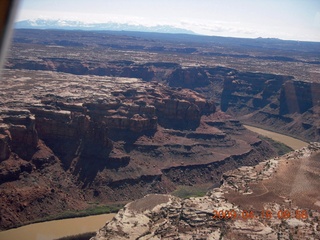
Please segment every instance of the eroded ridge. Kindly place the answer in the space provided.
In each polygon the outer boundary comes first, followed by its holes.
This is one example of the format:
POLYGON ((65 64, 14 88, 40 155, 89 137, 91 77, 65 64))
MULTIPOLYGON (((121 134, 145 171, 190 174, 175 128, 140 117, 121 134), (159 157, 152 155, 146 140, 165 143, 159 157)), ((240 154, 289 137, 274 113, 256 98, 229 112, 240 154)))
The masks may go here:
POLYGON ((278 239, 296 238, 301 239, 311 236, 315 239, 319 239, 319 210, 320 206, 319 202, 320 196, 318 192, 310 192, 310 189, 319 189, 319 171, 312 173, 317 175, 310 179, 306 174, 310 169, 310 165, 319 169, 320 165, 317 159, 320 153, 320 143, 311 143, 310 145, 302 149, 291 152, 279 158, 273 158, 260 163, 253 167, 242 167, 224 174, 222 180, 222 185, 208 192, 205 197, 193 198, 183 200, 169 195, 148 195, 143 198, 127 204, 116 216, 113 220, 100 229, 92 240, 115 239, 278 239), (305 185, 307 180, 310 188, 300 191, 298 195, 293 190, 301 185, 305 185), (283 181, 290 171, 292 181, 283 181), (310 199, 311 195, 311 199, 307 204, 305 199, 310 199), (297 177, 301 181, 296 183, 297 177))

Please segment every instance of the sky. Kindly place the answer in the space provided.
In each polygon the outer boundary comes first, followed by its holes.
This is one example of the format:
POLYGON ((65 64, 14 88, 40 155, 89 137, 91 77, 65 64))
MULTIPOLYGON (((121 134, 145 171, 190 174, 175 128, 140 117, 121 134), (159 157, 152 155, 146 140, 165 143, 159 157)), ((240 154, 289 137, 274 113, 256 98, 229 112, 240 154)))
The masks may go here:
POLYGON ((180 28, 187 29, 199 34, 218 36, 241 37, 258 38, 256 37, 271 38, 277 38, 289 40, 315 41, 320 42, 320 0, 21 0, 20 9, 16 21, 31 19, 43 18, 48 19, 75 20, 86 22, 111 22, 126 23, 138 25, 140 24, 148 26, 163 25, 169 25, 180 28))

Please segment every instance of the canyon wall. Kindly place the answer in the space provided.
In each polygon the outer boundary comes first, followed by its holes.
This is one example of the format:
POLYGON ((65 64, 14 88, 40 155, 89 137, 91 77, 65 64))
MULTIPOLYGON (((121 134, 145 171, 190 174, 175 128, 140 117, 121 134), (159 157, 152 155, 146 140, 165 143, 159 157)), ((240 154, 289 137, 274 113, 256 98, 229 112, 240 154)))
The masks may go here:
POLYGON ((0 224, 2 230, 64 211, 85 209, 91 201, 106 203, 132 200, 150 193, 167 193, 172 191, 179 185, 193 185, 206 183, 219 184, 223 172, 245 165, 253 165, 265 158, 276 154, 272 146, 260 139, 256 135, 245 129, 239 121, 216 109, 215 103, 193 90, 180 88, 172 88, 157 82, 145 82, 139 79, 75 75, 42 71, 16 70, 6 70, 4 76, 2 90, 7 94, 1 95, 0 124, 0 198, 2 202, 0 224))
POLYGON ((237 110, 232 111, 244 121, 261 127, 265 127, 273 130, 297 137, 307 141, 320 141, 319 120, 319 94, 320 84, 293 80, 288 80, 283 83, 278 91, 274 95, 272 101, 260 108, 255 108, 250 111, 248 115, 241 116, 237 115, 237 110))
POLYGON ((277 154, 271 145, 243 127, 242 121, 311 140, 319 140, 319 85, 289 76, 292 72, 302 77, 300 65, 309 67, 310 79, 316 79, 317 75, 310 66, 318 66, 317 57, 305 60, 303 54, 289 58, 278 57, 279 52, 272 50, 272 57, 247 46, 239 51, 234 48, 226 49, 222 42, 215 44, 206 41, 199 43, 192 42, 184 43, 178 38, 171 41, 128 36, 94 33, 50 31, 35 31, 21 30, 15 38, 2 80, 0 99, 0 203, 0 228, 5 229, 70 210, 86 209, 93 202, 108 204, 119 201, 124 202, 142 197, 150 193, 170 193, 179 185, 191 185, 209 183, 213 186, 219 185, 224 172, 246 165, 252 165, 277 154), (279 61, 283 64, 279 70, 279 61))
MULTIPOLYGON (((319 83, 296 80, 293 76, 280 75, 258 72, 245 72, 230 68, 222 67, 193 66, 187 67, 183 67, 178 64, 166 62, 140 63, 136 63, 132 61, 115 61, 105 64, 100 62, 88 68, 91 71, 72 71, 73 68, 87 67, 90 62, 75 61, 69 60, 63 63, 70 68, 60 69, 56 67, 66 59, 51 59, 48 63, 48 59, 41 59, 36 62, 21 60, 23 59, 13 59, 9 64, 10 68, 41 69, 59 71, 70 72, 78 74, 100 74, 96 70, 106 69, 101 74, 112 76, 138 77, 146 81, 166 82, 170 87, 192 89, 204 95, 207 99, 215 102, 219 109, 247 123, 277 131, 287 134, 309 141, 317 141, 320 139, 318 118, 319 114, 319 83), (145 72, 151 73, 146 75, 145 72)), ((164 119, 159 111, 169 111, 167 115, 174 116, 173 109, 177 107, 182 108, 188 107, 185 103, 166 100, 165 104, 166 108, 161 107, 157 102, 158 121, 165 125, 169 119, 164 119), (170 110, 160 110, 162 109, 172 109, 170 110)), ((177 122, 176 127, 186 124, 186 126, 196 126, 199 122, 199 120, 187 117, 188 121, 177 122)), ((187 111, 193 111, 192 116, 196 116, 199 111, 191 108, 187 111)), ((121 125, 120 120, 109 119, 109 122, 114 121, 121 125)))

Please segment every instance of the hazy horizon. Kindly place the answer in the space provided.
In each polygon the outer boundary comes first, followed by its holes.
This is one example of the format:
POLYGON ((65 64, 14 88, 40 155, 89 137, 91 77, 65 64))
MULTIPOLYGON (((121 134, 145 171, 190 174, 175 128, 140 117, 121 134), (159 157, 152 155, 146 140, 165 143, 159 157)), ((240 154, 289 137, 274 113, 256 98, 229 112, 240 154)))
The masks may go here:
POLYGON ((320 42, 320 1, 314 0, 308 0, 304 1, 298 0, 259 0, 255 1, 245 0, 224 0, 226 1, 204 0, 195 1, 189 0, 171 0, 153 1, 139 0, 131 1, 127 0, 107 1, 102 0, 88 1, 70 0, 66 1, 58 0, 22 0, 20 6, 20 11, 18 12, 17 21, 42 18, 47 19, 75 20, 87 23, 103 23, 112 22, 125 24, 150 26, 165 25, 192 31, 197 34, 215 36, 256 38, 260 37, 267 38, 278 38, 286 40, 290 40, 313 41, 320 42))

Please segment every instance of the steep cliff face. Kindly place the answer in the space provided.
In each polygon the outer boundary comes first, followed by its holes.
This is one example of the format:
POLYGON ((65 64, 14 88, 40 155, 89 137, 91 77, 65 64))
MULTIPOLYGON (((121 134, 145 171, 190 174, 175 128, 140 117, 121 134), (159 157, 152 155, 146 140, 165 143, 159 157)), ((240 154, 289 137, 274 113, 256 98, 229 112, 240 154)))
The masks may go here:
MULTIPOLYGON (((213 100, 218 107, 235 117, 247 115, 244 119, 255 125, 260 124, 275 130, 279 130, 283 124, 285 133, 296 134, 290 129, 293 125, 299 129, 310 128, 309 120, 303 119, 312 117, 313 113, 307 111, 317 112, 313 108, 319 106, 310 97, 318 94, 309 94, 316 87, 308 87, 309 82, 319 82, 319 47, 317 43, 279 41, 272 39, 259 39, 255 40, 219 38, 139 33, 96 33, 76 31, 66 32, 43 30, 21 30, 16 31, 11 54, 6 66, 11 69, 48 70, 54 72, 62 72, 75 74, 81 76, 93 74, 99 76, 140 78, 145 81, 155 81, 166 83, 170 86, 193 89, 202 94, 209 100, 213 100), (289 80, 300 79, 291 85, 289 80), (296 125, 295 121, 304 123, 296 125)), ((144 119, 144 124, 139 116, 130 119, 131 123, 122 117, 113 117, 108 120, 110 124, 125 126, 131 125, 131 129, 138 128, 134 131, 140 131, 148 126, 151 130, 154 125, 154 120, 144 119)), ((302 136, 308 140, 318 140, 316 127, 315 123, 315 131, 303 130, 302 136)), ((186 127, 194 128, 198 122, 190 119, 186 127)), ((163 119, 157 118, 163 124, 171 124, 163 119)), ((197 110, 191 106, 192 114, 196 114, 197 110)), ((177 103, 171 103, 167 106, 173 108, 177 103)))
POLYGON ((290 76, 279 75, 263 73, 241 72, 234 69, 218 67, 212 68, 195 68, 191 67, 178 69, 173 72, 168 79, 169 85, 177 86, 181 87, 186 86, 190 88, 203 93, 207 99, 214 99, 218 104, 221 110, 248 123, 289 134, 310 141, 320 141, 319 128, 319 100, 320 92, 319 88, 320 84, 302 81, 297 81, 290 76), (192 80, 189 79, 190 75, 192 80))
MULTIPOLYGON (((179 40, 165 41, 164 45, 158 40, 127 36, 116 36, 78 32, 37 31, 30 34, 22 29, 23 36, 17 37, 7 64, 8 69, 1 81, 0 107, 11 110, 0 110, 0 224, 0 228, 4 229, 71 209, 76 210, 86 208, 89 202, 109 203, 136 199, 150 193, 167 193, 173 191, 177 185, 219 184, 224 172, 246 165, 254 165, 276 153, 271 146, 243 127, 236 117, 240 116, 249 121, 283 129, 299 129, 307 135, 316 137, 320 130, 314 131, 313 122, 319 118, 319 105, 306 104, 302 113, 293 113, 283 101, 291 97, 290 87, 281 87, 293 77, 280 75, 251 72, 253 68, 263 72, 276 71, 272 69, 289 58, 275 57, 276 65, 266 56, 265 68, 254 64, 245 58, 262 59, 261 53, 256 58, 256 49, 248 55, 246 49, 230 54, 220 43, 216 46, 205 44, 201 46, 194 43, 180 44, 179 40), (299 118, 300 124, 292 121, 299 118), (227 112, 220 112, 219 107, 227 112), (144 43, 137 45, 138 40, 144 43), (246 55, 240 55, 243 50, 246 55)), ((300 58, 290 58, 295 63, 310 67, 310 73, 317 64, 317 57, 312 58, 309 65, 300 58)), ((198 216, 193 216, 189 223, 196 224, 198 216)), ((305 99, 300 92, 297 101, 305 99)), ((301 85, 299 91, 309 88, 301 85)), ((301 68, 293 69, 295 73, 300 72, 301 68)), ((314 72, 312 79, 319 75, 314 72)))
MULTIPOLYGON (((284 133, 296 135, 299 131, 292 131, 290 126, 289 122, 299 121, 303 114, 314 106, 318 106, 318 83, 310 84, 312 83, 301 81, 295 81, 292 76, 278 75, 265 73, 251 72, 243 72, 235 69, 223 67, 182 67, 178 64, 162 63, 159 62, 138 64, 132 61, 112 61, 107 64, 102 63, 96 64, 77 60, 53 58, 49 60, 43 58, 31 63, 22 59, 12 59, 10 68, 44 69, 81 74, 95 74, 113 76, 138 77, 146 81, 154 80, 159 81, 165 81, 169 86, 187 88, 195 90, 202 93, 209 100, 213 100, 221 110, 226 112, 236 117, 241 117, 252 124, 259 125, 265 116, 264 124, 272 129, 277 130, 281 129, 281 124, 289 124, 283 130, 284 133), (65 68, 55 68, 61 64, 65 64, 65 68), (88 70, 76 70, 79 68, 84 68, 88 70), (272 123, 267 118, 274 119, 272 123), (41 67, 44 63, 45 68, 41 67), (254 112, 255 116, 251 117, 254 112)), ((167 113, 171 116, 176 116, 178 111, 183 111, 189 120, 180 122, 176 121, 176 127, 189 127, 193 128, 199 124, 199 118, 191 119, 188 115, 196 116, 199 111, 195 105, 189 106, 182 102, 164 100, 167 102, 157 104, 159 110, 164 108, 160 106, 166 104, 167 113), (175 110, 178 106, 179 110, 175 110), (193 113, 186 113, 188 111, 193 113)), ((110 124, 121 125, 125 126, 131 124, 131 129, 135 128, 137 119, 132 117, 131 123, 121 117, 113 117, 108 120, 110 124)), ((301 137, 307 140, 319 140, 317 129, 313 129, 317 133, 303 130, 301 137)), ((138 131, 147 126, 152 130, 155 120, 145 119, 142 125, 142 118, 139 124, 138 131)), ((172 123, 169 119, 163 119, 158 109, 158 121, 164 125, 172 123)), ((302 120, 301 127, 294 125, 299 129, 308 127, 308 120, 302 120)), ((178 115, 184 115, 179 112, 178 115)))
POLYGON ((286 80, 292 79, 292 77, 286 76, 279 76, 270 74, 256 73, 237 73, 230 77, 225 79, 221 99, 221 109, 224 111, 231 111, 235 113, 239 110, 239 113, 244 112, 251 112, 257 109, 260 109, 271 103, 274 99, 278 95, 282 85, 286 80))
POLYGON ((215 99, 218 103, 221 110, 248 123, 278 131, 311 141, 320 141, 319 128, 319 84, 294 80, 292 76, 287 76, 261 73, 241 72, 233 69, 217 67, 215 68, 187 68, 176 70, 169 78, 168 83, 172 85, 181 87, 186 86, 200 92, 204 93, 207 99, 215 99), (188 76, 192 71, 192 81, 187 80, 184 75, 188 76))
POLYGON ((83 200, 83 196, 77 191, 73 191, 76 187, 67 174, 60 168, 60 161, 53 152, 52 150, 47 147, 39 137, 38 133, 37 124, 35 117, 30 111, 23 109, 15 109, 1 108, 0 113, 0 196, 1 205, 0 210, 0 228, 2 229, 19 225, 20 224, 53 214, 62 209, 80 209, 86 206, 83 200))
MULTIPOLYGON (((224 67, 182 67, 178 64, 157 62, 151 63, 136 63, 132 61, 112 61, 107 64, 87 62, 69 59, 51 58, 43 58, 33 62, 22 59, 11 59, 10 68, 42 69, 81 74, 93 74, 113 76, 138 77, 146 81, 155 80, 159 82, 164 81, 170 86, 180 88, 188 88, 202 93, 207 99, 215 102, 220 109, 251 124, 262 126, 309 140, 316 141, 320 139, 316 115, 317 110, 312 109, 319 106, 318 101, 318 83, 312 83, 301 81, 297 81, 291 76, 252 72, 244 72, 224 67), (310 123, 310 118, 315 119, 314 123, 310 123)), ((112 116, 105 119, 108 124, 119 129, 140 132, 144 129, 154 130, 157 122, 161 123, 165 127, 186 128, 194 129, 199 123, 201 112, 197 103, 191 101, 191 104, 174 98, 160 100, 155 102, 156 111, 154 117, 145 117, 141 114, 128 118, 122 115, 112 116)), ((134 103, 130 108, 134 111, 144 111, 138 104, 134 103)), ((137 94, 128 90, 121 96, 129 96, 137 94)), ((146 110, 148 115, 150 110, 146 110)))
POLYGON ((274 100, 263 108, 255 109, 250 115, 242 117, 244 120, 257 125, 264 125, 273 129, 310 141, 320 141, 319 126, 319 102, 320 84, 300 81, 286 81, 281 87, 279 92, 275 96, 274 100))
MULTIPOLYGON (((157 77, 161 76, 161 72, 166 73, 162 69, 168 67, 161 64, 137 64, 133 62, 127 61, 111 61, 107 63, 99 62, 86 61, 82 61, 77 59, 61 58, 44 58, 35 60, 16 59, 12 59, 8 65, 10 68, 17 69, 40 70, 54 71, 74 74, 79 75, 88 75, 109 76, 139 78, 143 79, 145 81, 150 81, 157 77)), ((170 66, 175 67, 175 64, 171 64, 170 66)))
POLYGON ((108 133, 106 125, 102 122, 96 122, 91 120, 89 116, 78 112, 72 112, 65 110, 48 110, 36 108, 30 108, 31 113, 35 114, 35 119, 36 127, 40 137, 54 152, 59 157, 67 170, 70 166, 72 159, 78 156, 100 159, 107 159, 113 147, 112 142, 108 137, 108 133))
POLYGON ((2 133, 0 136, 0 161, 7 160, 10 154, 10 150, 11 150, 9 146, 10 146, 10 136, 9 138, 10 133, 4 128, 6 127, 2 125, 1 127, 2 133))
POLYGON ((320 101, 320 84, 300 81, 288 81, 283 84, 281 89, 280 96, 280 107, 279 114, 284 115, 297 113, 302 114, 314 107, 319 105, 320 101))
POLYGON ((194 89, 194 88, 199 87, 207 86, 210 82, 209 81, 208 75, 203 67, 190 67, 188 68, 179 68, 175 70, 169 75, 167 79, 169 86, 176 87, 182 87, 194 89))
MULTIPOLYGON (((19 223, 46 216, 67 209, 81 209, 87 206, 86 201, 98 201, 102 203, 133 200, 149 193, 166 193, 174 190, 177 185, 191 185, 207 183, 218 184, 223 172, 244 165, 253 165, 266 157, 276 154, 271 147, 244 128, 241 123, 222 112, 216 110, 214 102, 208 100, 200 94, 190 89, 172 88, 156 82, 147 83, 137 79, 85 76, 46 72, 21 71, 21 79, 17 70, 11 73, 15 75, 14 87, 3 89, 11 98, 0 96, 2 104, 13 110, 1 110, 0 167, 0 199, 5 203, 0 209, 3 217, 0 221, 1 228, 7 228, 19 223), (58 207, 54 208, 44 208, 46 203, 58 207), (18 210, 21 203, 19 199, 24 199, 25 204, 18 210), (18 111, 16 105, 26 110, 18 111), (10 217, 10 212, 14 212, 14 218, 10 217), (41 182, 40 186, 32 183, 41 182), (13 188, 14 193, 7 190, 13 188), (39 193, 33 196, 32 192, 39 193), (24 93, 23 99, 20 92, 24 93)), ((4 80, 10 81, 10 70, 4 80)))
POLYGON ((31 156, 34 154, 37 149, 38 143, 38 136, 37 132, 35 128, 35 118, 31 115, 29 111, 25 110, 16 110, 2 109, 1 112, 2 116, 1 121, 2 122, 0 131, 2 135, 1 148, 3 157, 0 159, 5 160, 8 158, 10 151, 14 151, 19 157, 25 159, 30 160, 31 156))
MULTIPOLYGON (((203 81, 203 77, 197 79, 195 74, 191 85, 185 81, 183 77, 176 75, 175 84, 179 86, 187 85, 191 88, 203 93, 207 99, 215 99, 218 103, 221 110, 248 123, 275 130, 311 141, 320 141, 319 128, 319 89, 320 84, 294 80, 292 76, 288 76, 260 73, 241 72, 233 69, 215 67, 217 68, 204 68, 199 70, 199 74, 205 74, 206 84, 203 81)), ((189 69, 183 69, 187 75, 189 69)), ((171 85, 172 78, 169 82, 171 85)), ((196 70, 192 67, 192 71, 196 70)))
POLYGON ((38 132, 36 129, 36 124, 35 117, 28 110, 12 109, 1 109, 0 111, 1 127, 0 125, 1 136, 0 147, 1 151, 0 178, 0 183, 17 180, 21 177, 21 174, 32 172, 33 168, 40 168, 46 165, 54 163, 56 160, 52 152, 46 150, 38 136, 38 132))

